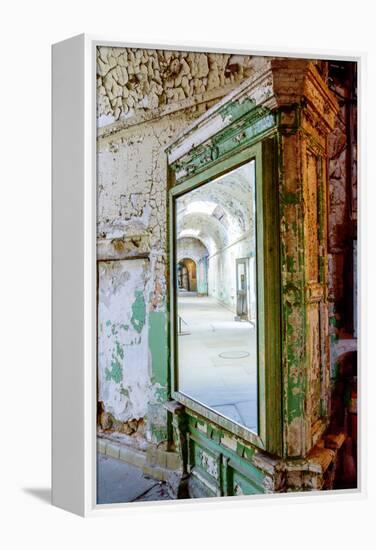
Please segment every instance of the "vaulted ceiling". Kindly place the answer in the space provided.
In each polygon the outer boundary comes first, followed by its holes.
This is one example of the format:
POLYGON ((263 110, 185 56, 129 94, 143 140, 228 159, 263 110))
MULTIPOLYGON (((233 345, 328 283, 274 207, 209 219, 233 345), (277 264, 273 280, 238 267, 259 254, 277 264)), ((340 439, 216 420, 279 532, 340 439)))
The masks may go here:
POLYGON ((210 255, 215 253, 246 235, 254 235, 255 225, 255 187, 254 162, 252 161, 179 197, 176 202, 177 216, 177 239, 189 237, 198 239, 205 245, 210 255))

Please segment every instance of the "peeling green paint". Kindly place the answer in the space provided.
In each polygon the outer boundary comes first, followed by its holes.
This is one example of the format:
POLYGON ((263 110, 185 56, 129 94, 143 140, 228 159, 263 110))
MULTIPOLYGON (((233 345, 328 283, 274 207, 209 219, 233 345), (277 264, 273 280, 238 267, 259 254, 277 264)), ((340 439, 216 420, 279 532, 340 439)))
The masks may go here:
POLYGON ((330 340, 331 344, 334 344, 338 342, 339 338, 338 334, 331 334, 330 336, 330 340))
POLYGON ((117 341, 115 342, 116 348, 116 352, 118 356, 122 359, 124 358, 124 350, 121 344, 117 341))
MULTIPOLYGON (((286 192, 281 195, 281 199, 284 204, 295 205, 299 204, 300 200, 300 193, 288 192, 286 192)), ((295 226, 296 228, 296 224, 295 222, 295 226)))
POLYGON ((224 106, 219 112, 222 118, 230 117, 231 122, 230 126, 227 126, 210 140, 203 145, 196 148, 191 151, 182 159, 174 163, 171 167, 175 172, 183 171, 188 175, 179 179, 181 183, 186 177, 190 177, 216 163, 219 158, 229 154, 241 146, 250 145, 272 130, 275 126, 275 119, 274 114, 267 109, 260 107, 255 107, 254 100, 246 99, 242 102, 233 102, 232 104, 224 106))
POLYGON ((211 479, 211 483, 216 485, 218 491, 225 496, 237 494, 235 490, 236 482, 242 481, 247 493, 263 493, 266 476, 262 470, 254 464, 255 450, 238 442, 236 451, 221 445, 218 435, 220 431, 222 436, 227 432, 220 430, 209 421, 205 422, 206 428, 205 432, 197 428, 198 424, 202 424, 202 420, 192 416, 190 412, 187 414, 190 437, 190 452, 188 458, 190 469, 198 468, 203 475, 202 480, 211 479), (204 455, 208 460, 202 460, 204 455))
POLYGON ((255 450, 256 449, 245 446, 244 447, 243 451, 242 456, 249 460, 252 459, 255 453, 255 450))
POLYGON ((156 442, 159 443, 167 440, 167 427, 165 426, 160 426, 152 425, 151 428, 152 439, 156 442))
POLYGON ((288 395, 288 422, 289 424, 295 419, 302 416, 303 412, 302 407, 302 398, 300 388, 291 384, 288 395))
POLYGON ((329 318, 329 325, 338 328, 342 327, 341 326, 341 322, 334 316, 333 316, 329 318))
POLYGON ((294 257, 290 256, 286 256, 287 268, 291 273, 294 273, 295 271, 295 261, 294 257))
POLYGON ((108 381, 112 380, 116 383, 120 383, 123 377, 123 370, 121 364, 118 359, 118 358, 113 356, 111 363, 111 370, 107 368, 105 370, 106 381, 108 381))
POLYGON ((223 120, 227 120, 232 122, 240 118, 250 111, 255 108, 255 101, 249 98, 246 98, 242 101, 231 101, 227 103, 218 111, 220 115, 223 120))
POLYGON ((135 291, 135 300, 132 305, 132 312, 131 323, 136 332, 141 333, 142 330, 145 324, 146 312, 145 300, 142 291, 135 291))
POLYGON ((167 387, 165 386, 155 387, 155 395, 158 402, 162 403, 166 401, 168 397, 167 387))
POLYGON ((158 385, 156 389, 157 400, 161 402, 167 398, 168 370, 167 327, 167 320, 165 312, 161 311, 152 311, 149 315, 149 349, 151 354, 152 370, 152 383, 158 385))

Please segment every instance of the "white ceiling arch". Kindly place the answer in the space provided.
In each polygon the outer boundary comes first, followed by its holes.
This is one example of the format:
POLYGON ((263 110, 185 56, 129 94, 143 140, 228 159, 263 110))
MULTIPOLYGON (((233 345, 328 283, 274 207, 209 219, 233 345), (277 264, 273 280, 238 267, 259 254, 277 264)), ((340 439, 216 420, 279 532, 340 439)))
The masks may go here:
POLYGON ((254 162, 250 162, 179 197, 176 202, 177 220, 177 237, 190 237, 200 239, 208 250, 210 255, 237 240, 245 234, 254 234, 255 224, 255 214, 254 197, 255 189, 254 162))
POLYGON ((177 232, 177 238, 188 237, 195 238, 201 241, 207 249, 210 255, 213 254, 228 244, 226 229, 217 218, 204 213, 191 213, 178 217, 177 232))

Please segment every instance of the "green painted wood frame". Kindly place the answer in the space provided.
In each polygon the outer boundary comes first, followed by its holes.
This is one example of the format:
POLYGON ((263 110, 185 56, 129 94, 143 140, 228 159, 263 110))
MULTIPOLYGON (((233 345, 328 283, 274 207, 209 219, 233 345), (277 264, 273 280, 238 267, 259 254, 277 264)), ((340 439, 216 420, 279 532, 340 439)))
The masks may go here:
MULTIPOLYGON (((226 430, 264 450, 276 455, 281 455, 283 434, 282 417, 281 334, 280 325, 281 319, 279 233, 277 151, 277 134, 274 130, 260 142, 237 151, 225 159, 221 158, 213 165, 171 187, 169 191, 169 256, 170 367, 170 394, 172 398, 226 430), (258 434, 226 418, 181 392, 178 387, 177 327, 176 304, 176 268, 175 201, 180 196, 227 172, 251 160, 255 160, 256 170, 256 238, 257 289, 258 383, 258 434)), ((173 184, 172 169, 170 175, 173 184)))

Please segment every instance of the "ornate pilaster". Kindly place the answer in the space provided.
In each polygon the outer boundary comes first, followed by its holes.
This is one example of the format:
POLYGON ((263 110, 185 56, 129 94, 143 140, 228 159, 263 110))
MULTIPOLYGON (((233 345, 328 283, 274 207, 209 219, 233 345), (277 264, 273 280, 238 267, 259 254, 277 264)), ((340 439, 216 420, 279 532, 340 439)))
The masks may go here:
POLYGON ((278 181, 279 192, 281 271, 282 351, 283 400, 284 422, 284 455, 289 456, 305 456, 320 438, 327 425, 328 415, 329 380, 328 313, 327 297, 328 293, 327 261, 327 193, 328 185, 327 162, 327 138, 334 125, 337 103, 318 72, 313 62, 302 60, 273 60, 271 64, 278 125, 279 159, 278 181))

